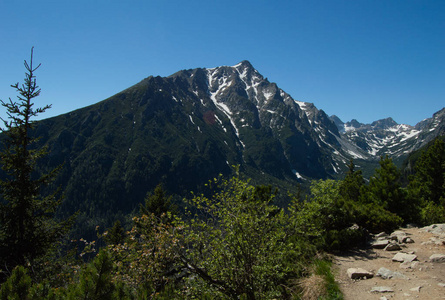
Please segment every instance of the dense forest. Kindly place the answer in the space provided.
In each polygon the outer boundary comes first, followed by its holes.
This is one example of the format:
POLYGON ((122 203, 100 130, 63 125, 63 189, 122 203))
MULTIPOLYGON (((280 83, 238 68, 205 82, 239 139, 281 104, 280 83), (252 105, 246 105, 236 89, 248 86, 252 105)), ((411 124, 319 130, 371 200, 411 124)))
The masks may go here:
POLYGON ((288 191, 272 185, 257 185, 241 174, 235 165, 232 177, 219 176, 208 182, 203 192, 184 199, 181 207, 176 206, 172 196, 159 184, 134 213, 128 226, 116 220, 111 228, 96 228, 97 239, 86 240, 83 236, 69 237, 68 233, 79 214, 61 219, 55 216, 62 199, 58 191, 48 194, 41 192, 55 179, 60 167, 44 173, 36 172, 36 163, 48 155, 46 148, 33 147, 39 140, 28 135, 33 127, 32 119, 51 107, 34 108, 34 100, 40 93, 34 74, 38 67, 33 66, 32 51, 30 63, 25 61, 26 75, 23 85, 13 85, 19 95, 16 101, 0 101, 7 111, 7 118, 3 119, 1 165, 6 177, 0 181, 0 299, 302 299, 310 291, 325 299, 343 299, 330 270, 329 253, 365 245, 369 233, 388 232, 408 223, 423 225, 445 222, 445 142, 441 139, 436 139, 420 152, 410 156, 403 169, 398 169, 389 157, 382 157, 374 175, 367 181, 351 160, 346 174, 342 180, 318 180, 311 182, 309 193, 302 193, 298 187, 288 191), (285 196, 288 200, 285 204, 281 201, 285 196))

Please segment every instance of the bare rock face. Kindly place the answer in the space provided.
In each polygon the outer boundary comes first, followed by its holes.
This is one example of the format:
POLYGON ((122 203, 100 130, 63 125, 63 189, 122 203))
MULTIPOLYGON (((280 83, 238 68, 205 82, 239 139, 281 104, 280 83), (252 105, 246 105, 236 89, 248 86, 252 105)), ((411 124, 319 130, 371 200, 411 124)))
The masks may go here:
POLYGON ((349 268, 347 271, 348 277, 352 279, 366 279, 371 278, 375 275, 373 273, 368 271, 361 268, 349 268))

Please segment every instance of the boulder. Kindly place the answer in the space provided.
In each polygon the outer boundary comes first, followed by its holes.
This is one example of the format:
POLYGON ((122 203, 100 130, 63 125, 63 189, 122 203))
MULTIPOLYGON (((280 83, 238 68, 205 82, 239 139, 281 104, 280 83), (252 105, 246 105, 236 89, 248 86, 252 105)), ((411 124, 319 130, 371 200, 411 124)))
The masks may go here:
POLYGON ((386 239, 384 240, 380 240, 376 241, 371 244, 372 248, 378 249, 382 249, 386 247, 390 242, 390 241, 386 239))
POLYGON ((380 233, 375 235, 374 237, 377 239, 381 238, 385 238, 388 237, 388 234, 384 233, 386 232, 382 232, 380 233))
POLYGON ((382 267, 378 270, 376 276, 379 276, 384 279, 408 279, 408 277, 399 272, 392 271, 386 268, 382 267))
POLYGON ((441 263, 445 262, 445 254, 434 254, 432 255, 431 255, 429 259, 431 261, 429 262, 437 263, 441 263))
POLYGON ((406 237, 408 238, 405 240, 405 243, 414 243, 414 239, 413 241, 410 237, 406 237))
POLYGON ((383 249, 386 251, 398 251, 402 249, 398 244, 394 243, 390 243, 383 249))
POLYGON ((373 273, 368 271, 361 268, 349 268, 347 271, 348 277, 352 279, 366 279, 371 278, 375 275, 373 273))
POLYGON ((390 234, 390 237, 398 236, 401 235, 405 235, 406 237, 406 233, 404 231, 398 230, 396 231, 395 231, 390 234))
POLYGON ((400 264, 400 268, 405 269, 414 269, 420 266, 421 266, 419 261, 414 261, 412 262, 404 262, 400 264))
POLYGON ((399 244, 406 243, 409 238, 407 235, 397 235, 397 240, 399 244))
POLYGON ((445 224, 432 224, 434 225, 427 226, 422 228, 422 230, 433 233, 434 234, 445 235, 445 224))
POLYGON ((417 259, 417 256, 413 254, 408 254, 400 252, 399 251, 392 259, 392 261, 401 262, 411 262, 417 259))

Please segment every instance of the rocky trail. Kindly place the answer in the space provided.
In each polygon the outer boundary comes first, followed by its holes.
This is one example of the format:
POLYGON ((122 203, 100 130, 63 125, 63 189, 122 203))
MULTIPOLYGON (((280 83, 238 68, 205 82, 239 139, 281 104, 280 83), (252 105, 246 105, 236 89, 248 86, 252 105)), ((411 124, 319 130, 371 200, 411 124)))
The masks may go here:
POLYGON ((426 299, 430 300, 439 299, 445 299, 445 224, 437 224, 422 228, 413 227, 400 229, 389 235, 383 233, 376 235, 369 249, 353 251, 334 257, 336 279, 344 295, 345 300, 371 300, 426 299))

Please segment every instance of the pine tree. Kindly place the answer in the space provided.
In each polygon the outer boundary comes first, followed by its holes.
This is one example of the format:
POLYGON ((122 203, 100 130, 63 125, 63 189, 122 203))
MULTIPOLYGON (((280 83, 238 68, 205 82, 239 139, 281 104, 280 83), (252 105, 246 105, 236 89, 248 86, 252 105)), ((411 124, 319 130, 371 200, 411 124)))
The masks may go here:
POLYGON ((52 106, 48 105, 38 108, 34 107, 33 99, 39 96, 41 89, 36 85, 35 72, 41 65, 33 66, 33 49, 31 49, 31 59, 29 63, 25 60, 26 75, 22 86, 18 83, 11 85, 19 94, 16 102, 10 99, 6 102, 0 99, 1 105, 6 108, 7 120, 1 118, 5 127, 1 129, 3 135, 0 156, 1 167, 5 174, 5 178, 0 181, 0 265, 8 272, 18 265, 32 265, 35 259, 44 255, 66 231, 71 220, 57 222, 54 218, 55 211, 61 199, 57 199, 58 192, 43 197, 40 192, 41 187, 49 184, 56 175, 58 168, 42 175, 37 174, 36 167, 38 160, 47 154, 47 148, 36 148, 37 138, 32 137, 33 118, 44 112, 52 106))
POLYGON ((111 228, 107 230, 107 235, 105 236, 105 240, 108 245, 117 245, 124 242, 125 238, 125 230, 122 226, 120 221, 118 219, 111 228))
POLYGON ((410 222, 415 221, 416 208, 414 204, 410 202, 404 190, 402 189, 400 180, 401 178, 401 173, 390 158, 388 156, 384 157, 381 157, 380 164, 380 168, 376 169, 374 176, 370 177, 369 189, 369 193, 368 195, 373 202, 379 205, 382 205, 384 209, 396 214, 404 219, 405 222, 410 222))
POLYGON ((441 139, 436 139, 431 147, 430 147, 424 152, 422 154, 415 166, 415 172, 414 181, 420 186, 421 198, 427 201, 431 201, 437 204, 441 204, 441 197, 445 202, 445 144, 441 139))
POLYGON ((153 194, 147 194, 145 201, 145 205, 140 205, 140 215, 152 213, 158 218, 164 220, 162 221, 167 221, 171 219, 171 214, 175 214, 176 210, 176 206, 172 202, 172 196, 167 196, 161 184, 156 186, 153 194))
POLYGON ((417 161, 414 167, 415 173, 411 178, 408 188, 408 193, 410 201, 422 207, 421 211, 420 222, 424 225, 428 225, 434 223, 440 223, 445 222, 445 142, 437 138, 428 149, 423 152, 417 161))
POLYGON ((355 170, 355 166, 352 160, 348 166, 348 171, 343 181, 341 181, 339 188, 340 194, 345 200, 350 201, 359 201, 363 192, 365 182, 361 170, 355 170))

